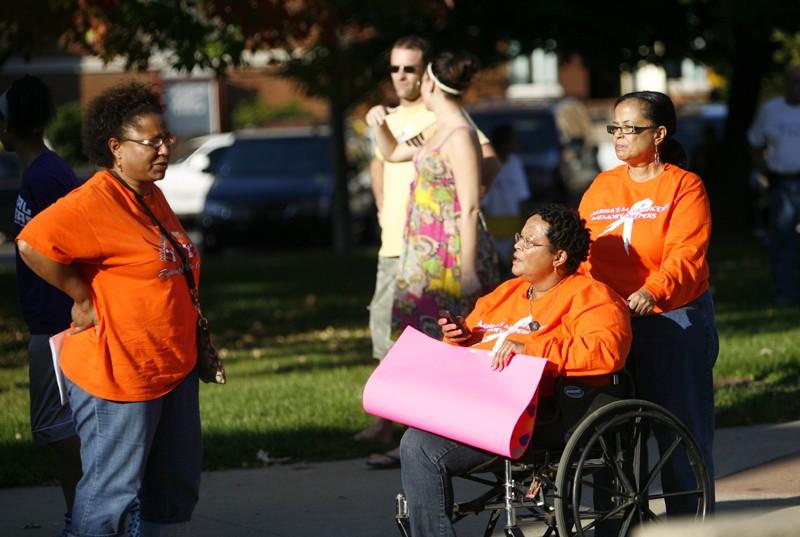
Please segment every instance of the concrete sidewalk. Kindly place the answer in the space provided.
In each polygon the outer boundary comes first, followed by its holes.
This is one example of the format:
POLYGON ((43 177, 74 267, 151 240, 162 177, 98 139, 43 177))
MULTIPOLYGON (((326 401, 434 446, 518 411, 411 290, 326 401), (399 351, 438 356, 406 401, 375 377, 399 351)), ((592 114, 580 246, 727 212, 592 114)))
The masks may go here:
MULTIPOLYGON (((393 525, 394 497, 400 489, 399 470, 368 470, 361 459, 324 463, 297 464, 259 469, 204 473, 200 502, 195 512, 192 535, 196 537, 227 536, 245 537, 268 536, 370 537, 399 535, 393 525)), ((780 512, 782 517, 796 517, 800 536, 800 421, 790 423, 721 429, 717 431, 715 452, 717 468, 717 509, 721 515, 745 510, 763 513, 780 512)), ((7 537, 54 537, 61 527, 63 506, 59 488, 54 487, 0 489, 0 535, 7 537)), ((459 522, 459 535, 481 535, 479 519, 459 522)))

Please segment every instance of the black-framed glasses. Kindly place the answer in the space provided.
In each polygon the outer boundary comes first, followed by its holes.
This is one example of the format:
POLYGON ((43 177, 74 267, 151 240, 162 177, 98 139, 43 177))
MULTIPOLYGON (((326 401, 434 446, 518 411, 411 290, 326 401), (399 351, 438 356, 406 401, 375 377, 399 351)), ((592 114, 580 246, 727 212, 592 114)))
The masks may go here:
POLYGON ((391 65, 388 70, 392 73, 397 73, 401 71, 406 74, 415 74, 419 71, 417 66, 409 65, 399 66, 401 65, 391 65))
POLYGON ((656 125, 645 126, 625 125, 606 125, 606 129, 608 133, 614 135, 618 131, 624 134, 638 134, 644 131, 649 129, 653 129, 659 127, 656 125))
POLYGON ((120 141, 128 141, 153 148, 154 150, 158 150, 165 145, 169 147, 174 144, 176 140, 175 136, 170 134, 165 135, 149 139, 140 140, 128 138, 121 138, 120 141))
POLYGON ((518 244, 521 242, 524 249, 530 249, 536 247, 545 246, 549 246, 545 244, 536 243, 531 240, 520 233, 515 233, 513 239, 514 237, 514 245, 518 244))

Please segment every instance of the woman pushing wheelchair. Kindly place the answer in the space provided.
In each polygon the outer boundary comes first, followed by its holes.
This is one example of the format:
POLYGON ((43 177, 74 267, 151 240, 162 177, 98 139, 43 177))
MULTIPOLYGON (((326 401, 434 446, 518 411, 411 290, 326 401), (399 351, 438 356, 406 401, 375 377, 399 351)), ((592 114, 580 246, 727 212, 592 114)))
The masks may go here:
MULTIPOLYGON (((630 315, 625 301, 609 287, 575 271, 588 255, 590 241, 589 232, 576 211, 558 205, 545 205, 534 212, 515 239, 512 272, 515 276, 478 301, 473 311, 465 319, 442 317, 438 322, 447 343, 493 351, 492 368, 501 371, 517 353, 546 358, 549 363, 539 387, 539 397, 553 396, 555 378, 561 376, 584 377, 593 382, 603 382, 610 374, 623 368, 631 343, 630 315)), ((455 441, 415 429, 409 429, 403 437, 400 448, 402 484, 407 499, 412 534, 416 536, 455 536, 451 516, 453 502, 452 479, 496 456, 455 441)), ((531 445, 536 445, 537 435, 535 430, 531 445)))

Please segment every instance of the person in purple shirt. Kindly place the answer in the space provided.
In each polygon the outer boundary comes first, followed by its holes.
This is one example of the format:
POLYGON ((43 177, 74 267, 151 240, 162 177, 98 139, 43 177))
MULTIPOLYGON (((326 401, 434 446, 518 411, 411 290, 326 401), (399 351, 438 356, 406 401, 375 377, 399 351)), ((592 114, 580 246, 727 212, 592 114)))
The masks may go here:
MULTIPOLYGON (((29 361, 30 422, 34 440, 39 444, 49 445, 54 455, 56 475, 61 485, 66 504, 65 533, 69 530, 70 516, 76 485, 81 476, 80 444, 68 404, 61 406, 49 345, 49 337, 70 326, 72 299, 34 274, 21 260, 17 251, 16 262, 17 288, 23 317, 31 335, 28 351, 29 361)), ((46 147, 43 137, 45 128, 53 117, 54 109, 49 89, 40 79, 32 76, 25 76, 14 81, 0 97, 0 140, 6 150, 16 152, 22 167, 21 185, 13 217, 15 236, 37 214, 80 184, 67 162, 46 147)))

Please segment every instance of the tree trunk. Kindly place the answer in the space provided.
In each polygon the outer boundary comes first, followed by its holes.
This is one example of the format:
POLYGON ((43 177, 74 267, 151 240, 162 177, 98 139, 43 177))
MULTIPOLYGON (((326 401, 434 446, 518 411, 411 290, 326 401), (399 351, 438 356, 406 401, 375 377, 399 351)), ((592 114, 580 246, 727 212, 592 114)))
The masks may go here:
POLYGON ((733 55, 731 60, 732 70, 728 103, 728 117, 726 122, 723 167, 723 173, 718 175, 718 182, 709 186, 715 230, 721 234, 740 233, 749 233, 752 229, 754 215, 753 196, 750 184, 752 168, 747 139, 747 131, 755 115, 762 80, 772 61, 771 54, 771 46, 767 36, 756 36, 741 27, 734 30, 735 41, 733 55))
POLYGON ((332 235, 334 251, 339 254, 348 251, 351 245, 350 228, 350 215, 348 181, 348 166, 345 147, 345 134, 344 107, 340 96, 332 95, 330 101, 330 116, 332 160, 334 169, 333 204, 331 213, 332 235))

